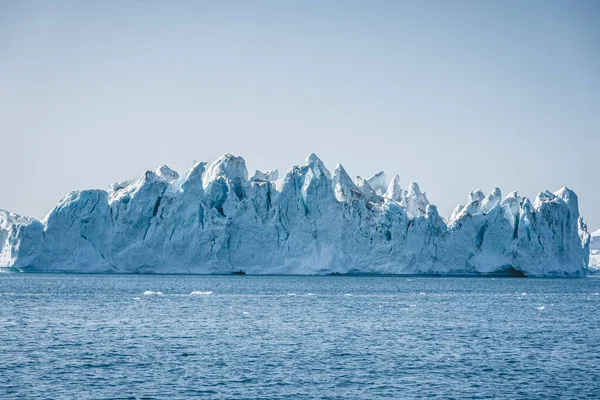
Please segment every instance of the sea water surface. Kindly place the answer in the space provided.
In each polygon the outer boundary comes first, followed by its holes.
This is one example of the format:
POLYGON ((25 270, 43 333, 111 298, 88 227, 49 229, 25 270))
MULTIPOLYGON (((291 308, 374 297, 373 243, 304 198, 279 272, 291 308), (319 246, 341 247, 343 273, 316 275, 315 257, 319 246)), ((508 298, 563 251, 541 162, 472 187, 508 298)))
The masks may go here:
POLYGON ((600 398, 600 279, 528 279, 385 277, 182 276, 1 274, 0 279, 0 398, 80 399, 133 398, 295 399, 460 398, 600 398))

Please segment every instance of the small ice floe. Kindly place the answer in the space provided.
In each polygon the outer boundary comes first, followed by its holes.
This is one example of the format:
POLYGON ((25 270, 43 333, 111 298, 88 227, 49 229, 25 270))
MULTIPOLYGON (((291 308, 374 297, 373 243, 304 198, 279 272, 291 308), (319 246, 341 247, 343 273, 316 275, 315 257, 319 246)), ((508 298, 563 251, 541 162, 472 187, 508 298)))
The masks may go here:
POLYGON ((421 292, 418 294, 422 295, 426 295, 426 293, 425 292, 421 292))
POLYGON ((539 310, 544 310, 545 308, 545 306, 541 306, 536 308, 539 310))
POLYGON ((354 296, 350 293, 346 293, 346 294, 343 295, 345 296, 354 296))
POLYGON ((410 304, 409 307, 416 307, 416 304, 410 304))
POLYGON ((193 291, 189 294, 192 295, 210 295, 214 293, 211 291, 193 291))
POLYGON ((523 296, 526 296, 527 294, 528 293, 524 292, 520 294, 523 296))
POLYGON ((288 293, 287 296, 296 296, 296 293, 288 293))
POLYGON ((249 312, 244 312, 241 314, 245 315, 249 315, 249 312))
POLYGON ((594 293, 595 296, 599 296, 600 294, 600 293, 594 293))
POLYGON ((163 295, 163 293, 159 291, 146 291, 142 294, 147 295, 163 295))
POLYGON ((315 294, 313 293, 307 293, 306 296, 315 296, 315 294))

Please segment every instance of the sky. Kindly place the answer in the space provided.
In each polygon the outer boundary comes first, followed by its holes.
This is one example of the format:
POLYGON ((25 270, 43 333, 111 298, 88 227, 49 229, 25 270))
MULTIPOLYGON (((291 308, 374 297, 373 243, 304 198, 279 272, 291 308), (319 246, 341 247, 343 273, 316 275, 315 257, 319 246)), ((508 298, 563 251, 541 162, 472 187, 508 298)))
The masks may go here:
POLYGON ((309 153, 315 152, 332 171, 339 161, 351 175, 367 177, 383 169, 390 179, 397 172, 405 189, 414 180, 445 216, 458 204, 466 204, 469 192, 478 188, 487 193, 500 186, 504 195, 514 190, 533 198, 540 191, 568 186, 579 194, 581 212, 591 231, 600 228, 600 4, 597 0, 459 1, 289 1, 142 1, 56 1, 0 0, 0 158, 3 167, 0 208, 41 219, 68 191, 107 187, 113 182, 134 178, 165 163, 182 172, 194 161, 212 161, 226 152, 245 157, 249 170, 278 168, 282 174, 294 165, 301 165, 309 153))

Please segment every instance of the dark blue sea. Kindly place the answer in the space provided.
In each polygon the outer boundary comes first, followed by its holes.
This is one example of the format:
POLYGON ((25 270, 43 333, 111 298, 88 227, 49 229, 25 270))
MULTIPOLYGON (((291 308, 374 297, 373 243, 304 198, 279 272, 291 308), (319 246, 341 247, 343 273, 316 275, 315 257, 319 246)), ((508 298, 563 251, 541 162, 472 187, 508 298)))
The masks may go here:
POLYGON ((174 399, 203 398, 226 399, 330 399, 493 398, 522 399, 554 398, 569 399, 600 398, 600 279, 431 278, 427 277, 347 277, 88 275, 0 274, 0 399, 24 398, 41 399, 174 399))

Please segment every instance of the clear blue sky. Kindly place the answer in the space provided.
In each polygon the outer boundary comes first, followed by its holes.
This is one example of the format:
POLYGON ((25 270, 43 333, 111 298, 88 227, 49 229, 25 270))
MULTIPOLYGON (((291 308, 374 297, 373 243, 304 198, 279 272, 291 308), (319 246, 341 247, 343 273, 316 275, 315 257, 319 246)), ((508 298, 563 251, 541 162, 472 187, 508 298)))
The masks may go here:
POLYGON ((40 218, 69 190, 107 187, 111 182, 129 179, 165 163, 181 171, 194 160, 212 160, 226 152, 244 156, 250 168, 286 170, 314 151, 332 168, 340 160, 352 175, 368 176, 382 169, 390 176, 399 172, 404 187, 415 180, 446 216, 459 203, 464 204, 470 191, 479 188, 487 192, 499 185, 504 194, 516 189, 533 198, 540 190, 569 186, 579 193, 582 213, 592 229, 600 228, 600 170, 600 1, 484 1, 80 1, 0 1, 0 147, 4 174, 0 192, 0 208, 40 218))

